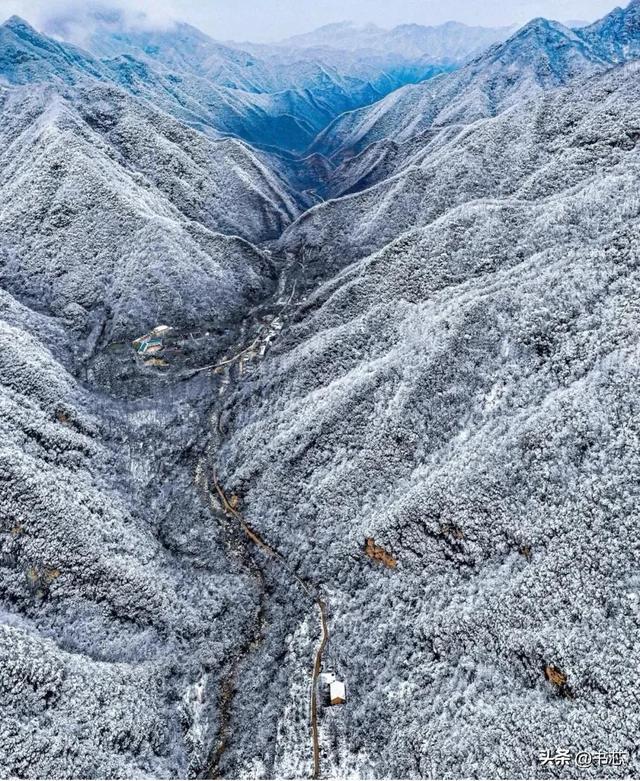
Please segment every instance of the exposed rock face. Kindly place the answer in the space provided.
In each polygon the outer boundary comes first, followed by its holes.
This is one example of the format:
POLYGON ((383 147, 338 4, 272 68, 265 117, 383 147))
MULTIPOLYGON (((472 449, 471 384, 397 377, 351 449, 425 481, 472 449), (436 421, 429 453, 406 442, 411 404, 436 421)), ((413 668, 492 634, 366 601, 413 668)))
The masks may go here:
POLYGON ((393 556, 381 546, 376 544, 372 537, 365 540, 364 553, 372 560, 378 562, 391 569, 394 569, 397 565, 397 560, 393 558, 393 556))

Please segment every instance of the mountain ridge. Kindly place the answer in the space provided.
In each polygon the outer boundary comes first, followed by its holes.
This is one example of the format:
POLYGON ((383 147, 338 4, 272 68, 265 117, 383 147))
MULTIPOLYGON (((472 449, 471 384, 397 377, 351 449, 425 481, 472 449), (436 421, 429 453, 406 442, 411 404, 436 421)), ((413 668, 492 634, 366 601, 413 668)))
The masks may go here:
POLYGON ((387 66, 388 62, 376 61, 362 70, 356 62, 354 76, 340 74, 334 65, 293 61, 273 63, 257 60, 254 55, 223 46, 188 25, 179 26, 174 34, 153 32, 113 35, 110 29, 95 32, 91 42, 97 52, 110 56, 102 59, 73 45, 50 39, 17 17, 11 23, 0 26, 0 34, 4 39, 0 73, 8 83, 27 83, 54 79, 70 85, 91 78, 113 82, 127 90, 145 97, 153 103, 159 99, 165 110, 211 134, 233 135, 254 144, 302 152, 321 128, 341 111, 375 100, 404 81, 427 77, 439 70, 434 65, 387 66), (170 47, 176 34, 182 42, 182 50, 170 47), (197 52, 199 59, 189 59, 197 52))
POLYGON ((333 56, 304 68, 289 51, 204 56, 190 71, 178 63, 194 40, 144 56, 153 38, 126 39, 104 59, 44 38, 38 50, 28 29, 0 52, 0 201, 0 726, 0 766, 10 777, 289 778, 317 775, 329 778, 544 777, 559 770, 540 763, 553 747, 597 747, 627 752, 626 764, 591 767, 586 774, 638 777, 638 643, 640 316, 640 61, 614 62, 635 52, 635 15, 625 25, 617 13, 585 33, 539 18, 450 74, 405 87, 374 105, 342 116, 321 140, 333 160, 305 145, 316 126, 358 94, 374 95, 395 83, 388 59, 333 56), (346 704, 327 707, 317 668, 345 682, 346 704), (214 81, 249 78, 244 90, 214 81), (311 207, 323 187, 337 196, 311 207), (250 80, 247 54, 263 73, 250 80))
POLYGON ((374 51, 394 51, 402 55, 430 57, 444 61, 460 61, 470 57, 507 36, 510 27, 498 28, 471 26, 455 21, 451 21, 438 25, 403 24, 387 29, 370 24, 357 25, 352 22, 345 22, 326 25, 310 32, 294 36, 276 42, 276 46, 310 49, 324 46, 335 49, 345 48, 349 50, 366 49, 374 51))

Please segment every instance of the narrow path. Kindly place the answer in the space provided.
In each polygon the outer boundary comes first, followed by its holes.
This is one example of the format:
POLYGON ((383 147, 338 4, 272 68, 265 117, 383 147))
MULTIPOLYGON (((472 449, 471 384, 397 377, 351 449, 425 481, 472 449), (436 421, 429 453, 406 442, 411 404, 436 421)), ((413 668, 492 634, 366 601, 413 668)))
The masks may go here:
POLYGON ((219 698, 220 723, 214 744, 210 748, 202 776, 207 779, 215 779, 219 777, 220 762, 227 747, 229 737, 233 703, 238 675, 241 666, 244 661, 261 643, 264 637, 266 621, 266 590, 264 574, 260 568, 247 551, 238 546, 244 567, 251 573, 258 582, 260 599, 253 630, 247 640, 238 650, 234 656, 229 670, 222 681, 219 698))
POLYGON ((329 639, 328 625, 326 611, 326 607, 322 599, 318 598, 317 603, 320 612, 321 630, 321 641, 316 652, 312 677, 310 711, 310 715, 312 734, 313 758, 314 769, 313 772, 313 778, 317 780, 320 776, 321 767, 320 758, 320 746, 318 724, 318 704, 317 700, 318 684, 318 678, 322 668, 323 655, 329 639))
MULTIPOLYGON (((307 596, 315 603, 319 613, 321 632, 321 638, 315 654, 311 680, 310 703, 310 719, 312 742, 313 766, 313 779, 319 779, 321 770, 320 755, 320 745, 318 723, 318 678, 322 668, 324 652, 329 641, 329 634, 326 604, 320 596, 316 587, 309 584, 294 571, 281 553, 263 540, 261 536, 250 527, 231 499, 230 502, 214 474, 213 482, 218 499, 225 514, 236 521, 239 527, 249 540, 269 556, 277 560, 295 580, 301 587, 307 596)), ((216 777, 207 774, 208 778, 216 777)))

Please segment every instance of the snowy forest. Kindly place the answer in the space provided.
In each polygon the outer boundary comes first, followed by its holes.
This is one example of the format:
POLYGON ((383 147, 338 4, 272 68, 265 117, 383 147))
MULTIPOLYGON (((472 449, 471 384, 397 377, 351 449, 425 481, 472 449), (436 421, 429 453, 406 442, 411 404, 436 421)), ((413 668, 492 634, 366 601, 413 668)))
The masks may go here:
POLYGON ((403 25, 391 28, 342 22, 270 43, 219 41, 184 21, 156 27, 104 5, 79 20, 53 12, 43 21, 12 15, 0 27, 0 778, 264 779, 639 778, 640 759, 640 0, 589 24, 534 18, 523 26, 403 25))

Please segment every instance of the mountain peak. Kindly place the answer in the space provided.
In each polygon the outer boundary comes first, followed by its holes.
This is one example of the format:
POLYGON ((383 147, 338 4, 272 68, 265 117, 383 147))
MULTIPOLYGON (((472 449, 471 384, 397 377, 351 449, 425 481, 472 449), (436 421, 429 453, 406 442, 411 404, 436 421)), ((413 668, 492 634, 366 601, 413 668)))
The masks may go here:
POLYGON ((536 17, 523 26, 518 32, 522 32, 531 30, 536 31, 565 30, 564 25, 558 22, 553 21, 543 17, 536 17))
POLYGON ((13 37, 19 40, 21 46, 34 46, 39 47, 44 45, 46 49, 47 38, 44 36, 23 18, 17 15, 12 15, 0 26, 0 30, 13 37))
POLYGON ((543 17, 536 17, 514 32, 505 43, 505 47, 533 36, 543 41, 555 38, 559 35, 567 38, 576 39, 575 31, 559 22, 547 19, 543 17))
POLYGON ((15 30, 27 30, 31 32, 36 32, 34 28, 24 19, 17 15, 11 15, 1 26, 4 28, 15 30))
POLYGON ((587 42, 598 52, 600 56, 614 62, 623 62, 640 56, 640 0, 633 0, 624 8, 617 7, 606 16, 580 31, 587 42))
POLYGON ((325 32, 356 29, 355 23, 351 20, 344 20, 336 22, 328 23, 317 28, 311 31, 313 33, 321 32, 325 32))
POLYGON ((640 12, 640 0, 631 0, 631 1, 624 10, 624 13, 627 17, 632 16, 636 17, 640 12))

